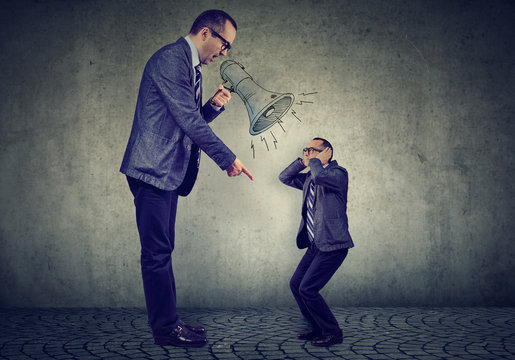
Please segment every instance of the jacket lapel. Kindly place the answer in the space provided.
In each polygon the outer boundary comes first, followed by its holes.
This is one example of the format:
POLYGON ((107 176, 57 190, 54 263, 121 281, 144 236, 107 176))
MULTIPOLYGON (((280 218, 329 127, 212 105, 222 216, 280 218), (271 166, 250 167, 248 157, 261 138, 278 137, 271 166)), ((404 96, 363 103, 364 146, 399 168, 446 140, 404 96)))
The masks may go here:
POLYGON ((309 189, 310 184, 312 180, 311 179, 311 174, 309 171, 307 174, 306 180, 303 187, 303 206, 305 206, 307 200, 307 196, 309 189))

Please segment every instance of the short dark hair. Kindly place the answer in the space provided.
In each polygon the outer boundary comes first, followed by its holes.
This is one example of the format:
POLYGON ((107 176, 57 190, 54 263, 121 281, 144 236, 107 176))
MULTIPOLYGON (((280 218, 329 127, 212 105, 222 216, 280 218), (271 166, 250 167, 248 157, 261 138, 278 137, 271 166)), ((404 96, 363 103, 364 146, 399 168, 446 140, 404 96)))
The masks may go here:
MULTIPOLYGON (((311 140, 318 140, 323 142, 322 146, 325 148, 329 147, 333 153, 333 148, 330 142, 324 138, 316 137, 311 140)), ((332 159, 332 155, 331 153, 331 158, 328 160, 331 161, 332 159)))
POLYGON ((217 32, 224 32, 225 23, 228 19, 237 31, 237 26, 235 21, 230 15, 223 11, 215 9, 211 9, 203 12, 196 18, 190 30, 190 34, 195 35, 202 29, 206 27, 210 27, 217 32))

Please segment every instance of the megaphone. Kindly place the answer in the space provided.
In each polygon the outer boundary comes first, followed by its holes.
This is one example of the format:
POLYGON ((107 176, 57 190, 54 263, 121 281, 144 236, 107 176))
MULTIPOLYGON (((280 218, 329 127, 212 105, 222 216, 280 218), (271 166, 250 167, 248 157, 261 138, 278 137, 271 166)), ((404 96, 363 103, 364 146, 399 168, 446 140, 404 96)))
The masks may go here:
POLYGON ((246 106, 249 115, 250 123, 249 131, 251 135, 258 135, 271 127, 285 115, 294 102, 294 95, 290 93, 278 93, 266 90, 256 83, 251 76, 246 72, 241 64, 233 60, 225 60, 220 67, 220 73, 224 82, 229 82, 233 87, 228 89, 237 93, 241 98, 246 106))

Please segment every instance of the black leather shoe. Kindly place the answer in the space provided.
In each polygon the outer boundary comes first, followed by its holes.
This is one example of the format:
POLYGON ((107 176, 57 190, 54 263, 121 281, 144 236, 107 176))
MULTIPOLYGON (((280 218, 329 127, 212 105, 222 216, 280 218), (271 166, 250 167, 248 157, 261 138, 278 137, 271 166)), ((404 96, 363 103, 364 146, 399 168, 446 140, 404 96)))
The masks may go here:
POLYGON ((338 332, 338 333, 321 336, 316 338, 312 340, 311 344, 314 346, 325 347, 331 346, 337 344, 339 344, 343 342, 343 335, 341 331, 338 332))
POLYGON ((207 332, 205 328, 201 326, 197 326, 188 324, 186 323, 182 320, 180 320, 179 325, 180 325, 187 328, 195 333, 200 335, 205 336, 206 332, 207 332))
POLYGON ((154 338, 155 344, 160 345, 168 345, 184 347, 201 347, 207 344, 208 340, 204 337, 192 331, 186 327, 181 325, 179 325, 171 331, 168 335, 160 336, 155 335, 154 338))
POLYGON ((297 339, 302 340, 313 340, 316 338, 321 336, 321 332, 316 330, 311 330, 311 331, 304 333, 300 333, 297 335, 297 339))

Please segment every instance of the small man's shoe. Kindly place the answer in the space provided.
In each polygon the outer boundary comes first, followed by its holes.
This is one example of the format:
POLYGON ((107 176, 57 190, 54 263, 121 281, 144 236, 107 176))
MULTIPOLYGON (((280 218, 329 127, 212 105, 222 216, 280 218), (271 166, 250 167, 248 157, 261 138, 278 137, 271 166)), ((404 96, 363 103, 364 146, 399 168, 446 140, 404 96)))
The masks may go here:
POLYGON ((341 329, 338 333, 331 334, 320 336, 312 340, 311 344, 314 346, 324 347, 333 346, 331 345, 339 344, 343 342, 343 335, 341 329))
POLYGON ((181 347, 200 347, 204 346, 209 342, 206 338, 192 331, 185 326, 179 325, 171 331, 168 335, 154 335, 154 341, 156 345, 160 345, 164 346, 169 345, 181 347))
POLYGON ((188 324, 183 321, 184 320, 179 320, 179 325, 180 325, 187 328, 195 333, 199 335, 205 336, 206 332, 207 332, 205 328, 201 326, 197 326, 188 324))
POLYGON ((321 331, 313 330, 310 331, 305 333, 300 333, 297 335, 297 339, 302 340, 313 340, 316 338, 322 336, 321 331))

